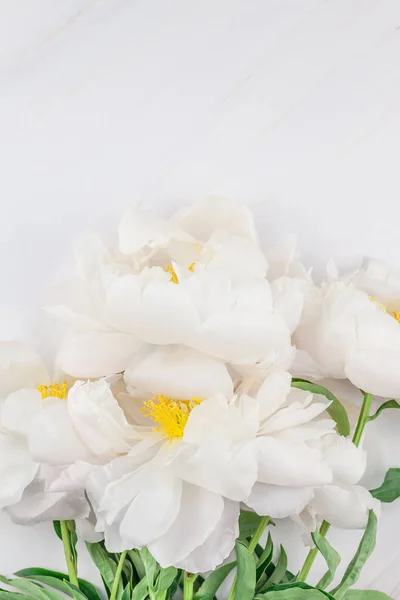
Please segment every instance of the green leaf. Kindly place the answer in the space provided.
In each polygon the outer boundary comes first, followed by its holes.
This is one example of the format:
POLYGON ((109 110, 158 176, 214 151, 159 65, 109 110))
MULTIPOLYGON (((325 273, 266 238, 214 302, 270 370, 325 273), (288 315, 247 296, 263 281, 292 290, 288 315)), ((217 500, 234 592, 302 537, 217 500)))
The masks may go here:
POLYGON ((212 600, 223 582, 236 565, 236 562, 232 562, 218 568, 209 575, 202 584, 194 596, 194 600, 212 600))
POLYGON ((311 393, 325 396, 331 403, 327 410, 332 419, 336 422, 338 433, 347 437, 350 433, 350 422, 346 411, 336 396, 324 387, 299 378, 294 378, 292 381, 292 387, 312 392, 311 393))
POLYGON ((256 575, 257 583, 264 573, 270 563, 271 563, 273 555, 273 543, 272 538, 269 532, 266 545, 258 561, 257 566, 256 575))
POLYGON ((382 412, 387 409, 400 409, 400 405, 396 400, 392 399, 383 403, 377 410, 374 414, 368 417, 367 421, 370 422, 376 419, 381 413, 382 412))
POLYGON ((298 582, 296 583, 282 584, 269 588, 267 592, 257 595, 253 600, 327 600, 335 600, 328 592, 316 589, 302 582, 298 582))
POLYGON ((375 548, 377 528, 377 519, 374 512, 370 509, 367 525, 359 546, 340 583, 331 593, 337 600, 341 600, 345 595, 348 589, 357 582, 362 568, 375 548))
POLYGON ((392 600, 390 597, 383 593, 378 591, 351 590, 350 590, 345 594, 344 600, 392 600))
POLYGON ((252 536, 258 527, 262 518, 262 517, 255 513, 250 511, 241 510, 239 518, 239 535, 238 540, 243 541, 252 536))
POLYGON ((107 590, 110 592, 112 588, 117 569, 117 565, 110 557, 107 552, 100 543, 91 543, 87 542, 86 546, 93 561, 100 572, 104 583, 107 590))
POLYGON ((0 581, 4 583, 9 586, 29 595, 38 600, 60 600, 61 596, 53 591, 45 589, 44 587, 39 584, 23 579, 8 579, 0 575, 0 581))
POLYGON ((131 600, 145 600, 149 594, 149 590, 146 577, 145 579, 144 577, 134 589, 131 596, 131 600))
MULTIPOLYGON (((41 582, 62 592, 72 596, 71 590, 67 584, 69 581, 69 576, 64 573, 42 568, 35 567, 21 570, 14 574, 20 577, 31 579, 41 582)), ((89 600, 102 600, 95 586, 86 580, 79 578, 78 580, 80 589, 89 600)))
POLYGON ((20 593, 3 590, 0 587, 0 600, 32 600, 32 596, 25 595, 20 593))
POLYGON ((77 587, 71 583, 68 583, 68 585, 71 589, 74 600, 86 600, 86 598, 85 597, 77 587))
POLYGON ((247 546, 238 540, 235 545, 237 561, 237 571, 236 598, 238 600, 253 600, 256 584, 256 565, 253 557, 247 546))
POLYGON ((281 583, 282 580, 286 573, 287 565, 287 556, 285 551, 282 545, 280 547, 280 553, 278 562, 269 580, 269 582, 275 585, 281 583))
POLYGON ((127 584, 120 595, 119 596, 119 600, 130 600, 131 596, 131 588, 130 584, 127 584))
POLYGON ((136 570, 139 580, 141 580, 145 577, 146 573, 146 571, 142 560, 138 551, 136 550, 131 550, 133 551, 128 551, 128 556, 129 558, 136 570))
POLYGON ((312 534, 312 537, 317 548, 324 558, 328 566, 328 570, 318 583, 316 587, 323 590, 333 581, 337 568, 341 561, 340 555, 318 531, 317 531, 312 534))
POLYGON ((155 589, 156 589, 156 593, 160 593, 168 589, 173 583, 179 571, 173 566, 163 569, 161 569, 157 579, 155 589))
POLYGON ((60 521, 53 521, 53 527, 56 534, 59 539, 62 540, 61 528, 60 521))
POLYGON ((139 550, 139 553, 144 565, 145 569, 148 586, 150 591, 154 591, 154 585, 157 574, 159 569, 155 560, 150 553, 147 548, 142 548, 144 549, 139 550))
POLYGON ((400 468, 390 468, 387 472, 385 476, 384 481, 380 487, 370 491, 372 495, 379 500, 385 503, 389 503, 395 500, 400 497, 400 468))

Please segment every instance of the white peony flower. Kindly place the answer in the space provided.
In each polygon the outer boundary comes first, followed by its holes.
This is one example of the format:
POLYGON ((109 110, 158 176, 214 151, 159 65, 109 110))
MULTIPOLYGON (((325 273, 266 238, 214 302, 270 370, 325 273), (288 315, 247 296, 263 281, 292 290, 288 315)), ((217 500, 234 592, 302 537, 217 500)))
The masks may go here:
POLYGON ((177 400, 161 395, 145 402, 142 407, 148 426, 142 426, 143 441, 134 445, 127 455, 116 459, 103 467, 94 468, 89 476, 87 489, 98 520, 97 531, 104 531, 106 547, 111 551, 118 552, 135 547, 147 547, 158 562, 164 567, 172 565, 194 572, 206 571, 214 568, 230 554, 238 533, 238 521, 240 502, 248 496, 256 477, 256 462, 254 440, 258 424, 258 404, 249 398, 228 399, 220 394, 207 399, 177 400))
POLYGON ((261 515, 267 515, 273 518, 281 518, 299 514, 312 499, 315 487, 331 483, 332 479, 332 472, 323 452, 314 446, 315 440, 322 439, 333 430, 335 424, 329 417, 317 419, 325 411, 328 403, 313 401, 313 395, 298 389, 291 389, 291 376, 287 373, 276 373, 265 380, 258 393, 256 400, 259 406, 259 423, 256 442, 258 465, 258 477, 246 504, 261 515))
POLYGON ((176 565, 193 573, 214 569, 232 550, 237 532, 237 520, 240 502, 244 501, 258 513, 276 517, 299 514, 310 501, 315 487, 332 482, 332 471, 323 452, 313 447, 312 442, 332 432, 335 425, 331 418, 315 420, 326 408, 326 403, 312 402, 312 395, 298 390, 290 391, 291 377, 286 373, 274 373, 262 385, 256 398, 243 394, 227 398, 220 394, 204 399, 174 399, 160 395, 146 402, 137 410, 139 399, 130 398, 132 418, 137 417, 144 440, 135 445, 128 454, 92 471, 88 480, 88 492, 98 520, 97 530, 105 532, 106 547, 111 551, 120 552, 128 548, 146 546, 162 566, 176 565))
MULTIPOLYGON (((400 323, 393 303, 383 304, 388 301, 388 296, 375 297, 356 287, 357 277, 354 282, 336 281, 324 285, 317 292, 309 304, 308 309, 294 335, 294 341, 303 356, 308 357, 308 367, 315 375, 343 379, 347 378, 357 387, 369 393, 384 397, 400 397, 400 371, 398 367, 400 360, 400 323)), ((298 362, 294 367, 295 372, 302 372, 298 362)))
POLYGON ((46 307, 50 312, 67 322, 69 333, 62 346, 58 357, 61 367, 67 372, 79 377, 96 377, 126 370, 133 363, 137 353, 150 345, 183 345, 225 362, 239 364, 272 364, 281 351, 291 346, 290 333, 301 314, 302 294, 295 294, 288 283, 278 282, 274 293, 265 277, 268 267, 267 260, 258 245, 251 215, 248 211, 218 200, 212 200, 186 209, 169 219, 162 219, 140 210, 134 210, 124 217, 119 228, 119 248, 112 256, 97 239, 78 258, 80 278, 69 289, 62 304, 46 307))
POLYGON ((86 383, 78 382, 68 391, 67 383, 50 384, 48 375, 39 357, 23 344, 8 344, 0 368, 4 375, 4 388, 0 387, 0 397, 4 397, 0 405, 0 472, 2 479, 0 494, 0 507, 6 507, 17 522, 30 522, 50 519, 84 517, 88 515, 90 507, 84 496, 83 478, 73 485, 70 478, 64 476, 69 482, 70 489, 51 489, 54 482, 77 461, 99 464, 127 451, 138 436, 125 418, 122 410, 112 395, 109 384, 104 380, 86 383))

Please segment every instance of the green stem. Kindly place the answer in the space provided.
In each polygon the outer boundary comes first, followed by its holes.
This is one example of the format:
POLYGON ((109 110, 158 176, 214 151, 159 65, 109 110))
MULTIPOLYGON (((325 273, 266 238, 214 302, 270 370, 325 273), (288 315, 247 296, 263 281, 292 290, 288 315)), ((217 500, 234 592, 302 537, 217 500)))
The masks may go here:
POLYGON ((64 552, 67 566, 68 570, 69 579, 72 584, 79 588, 79 585, 76 568, 74 561, 70 540, 70 535, 68 527, 67 521, 60 521, 61 534, 64 548, 64 552))
MULTIPOLYGON (((364 396, 363 404, 359 416, 352 442, 356 445, 354 446, 359 446, 366 424, 367 424, 370 413, 373 396, 370 394, 363 392, 364 396)), ((309 573, 318 553, 317 547, 314 547, 309 551, 304 564, 297 578, 298 581, 305 581, 309 573)), ((330 528, 330 524, 324 520, 320 528, 319 532, 322 537, 326 537, 327 534, 330 528)))
POLYGON ((118 564, 113 584, 110 597, 110 600, 116 600, 117 595, 121 578, 123 568, 125 560, 127 555, 127 551, 125 551, 121 553, 118 564))
POLYGON ((372 394, 365 393, 363 392, 364 396, 364 400, 359 416, 355 431, 353 438, 353 443, 357 446, 359 446, 363 433, 369 417, 373 398, 372 394))
MULTIPOLYGON (((258 543, 266 528, 270 521, 270 517, 267 516, 262 517, 258 526, 256 530, 250 540, 248 548, 252 555, 258 543)), ((237 575, 235 575, 228 597, 228 600, 236 600, 236 595, 237 575)))
MULTIPOLYGON (((298 576, 297 577, 297 581, 305 581, 310 571, 313 564, 318 553, 318 547, 313 547, 315 548, 310 549, 302 568, 298 576)), ((330 524, 326 521, 323 521, 320 528, 319 532, 322 537, 326 537, 327 534, 330 528, 330 524)))
POLYGON ((183 579, 183 600, 193 600, 194 592, 194 583, 197 577, 197 575, 186 572, 184 572, 183 579))

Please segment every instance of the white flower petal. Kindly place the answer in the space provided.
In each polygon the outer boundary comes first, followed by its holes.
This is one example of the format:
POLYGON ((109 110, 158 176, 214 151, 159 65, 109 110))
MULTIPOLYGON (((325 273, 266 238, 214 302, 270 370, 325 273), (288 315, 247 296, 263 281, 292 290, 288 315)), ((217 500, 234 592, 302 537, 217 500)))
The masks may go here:
POLYGON ((188 343, 190 338, 198 324, 198 315, 186 287, 169 281, 169 274, 155 266, 151 271, 160 275, 147 282, 143 272, 140 276, 130 275, 122 277, 110 286, 108 293, 108 307, 110 320, 117 329, 127 331, 149 343, 160 344, 188 343))
POLYGON ((198 547, 187 556, 177 563, 177 567, 192 573, 202 573, 213 570, 225 560, 230 554, 234 547, 235 541, 239 534, 238 522, 240 510, 240 504, 226 499, 225 499, 222 515, 215 528, 204 543, 198 547))
POLYGON ((57 364, 67 373, 75 377, 88 378, 94 378, 121 372, 125 370, 142 344, 139 340, 129 334, 113 332, 104 332, 88 331, 88 332, 69 337, 65 340, 57 357, 57 364))
POLYGON ((26 436, 28 433, 31 422, 36 415, 42 410, 42 398, 40 393, 35 389, 22 389, 9 395, 4 402, 1 408, 1 423, 4 430, 26 436))
POLYGON ((119 243, 120 249, 123 254, 134 254, 139 250, 146 246, 153 247, 159 247, 166 246, 171 238, 192 240, 191 236, 184 232, 178 225, 171 221, 156 216, 151 213, 135 207, 122 218, 119 228, 119 243))
POLYGON ((268 353, 284 346, 290 346, 290 335, 287 326, 279 315, 273 313, 261 315, 253 312, 246 308, 237 307, 228 312, 211 316, 202 324, 198 331, 198 336, 193 344, 198 350, 236 364, 245 363, 253 363, 262 361, 268 353))
POLYGON ((68 397, 68 412, 73 425, 76 432, 87 448, 96 456, 104 460, 110 459, 119 454, 128 452, 133 442, 138 436, 127 421, 122 410, 113 395, 109 385, 104 379, 93 382, 76 382, 69 392, 68 397))
POLYGON ((205 257, 210 256, 211 258, 207 262, 207 269, 227 274, 234 278, 242 276, 249 277, 264 278, 266 275, 268 264, 265 256, 261 249, 253 242, 246 238, 226 233, 227 232, 219 231, 212 234, 210 240, 204 248, 203 253, 205 257))
POLYGON ((256 483, 254 486, 250 495, 245 502, 251 508, 258 514, 272 517, 273 518, 284 518, 295 515, 299 515, 313 497, 313 487, 289 487, 270 485, 262 483, 256 483))
POLYGON ((355 350, 348 355, 345 371, 347 376, 355 386, 368 392, 378 396, 400 398, 400 372, 399 368, 400 360, 400 348, 398 349, 385 349, 355 350))
POLYGON ((316 450, 310 448, 303 444, 289 444, 279 439, 271 437, 259 437, 256 442, 259 470, 258 481, 278 485, 299 487, 304 486, 320 485, 324 483, 330 483, 332 480, 332 472, 328 465, 324 463, 322 454, 316 450))
POLYGON ((323 442, 323 450, 327 457, 327 460, 334 474, 334 483, 354 484, 358 483, 364 474, 367 463, 367 459, 366 452, 361 448, 354 445, 351 440, 337 434, 333 434, 326 437, 323 442))
POLYGON ((217 231, 225 231, 234 235, 245 237, 256 243, 258 238, 256 231, 252 214, 247 207, 237 205, 224 199, 212 197, 179 211, 172 219, 180 227, 198 240, 205 242, 209 240, 213 233, 217 231))
POLYGON ((35 418, 32 422, 28 438, 30 450, 34 459, 40 462, 51 465, 61 465, 68 464, 77 460, 90 460, 92 456, 88 449, 85 447, 75 431, 68 413, 67 401, 55 398, 49 398, 43 402, 43 409, 35 418))
POLYGON ((25 489, 31 482, 34 478, 38 469, 38 464, 33 461, 26 443, 22 437, 0 433, 0 479, 1 483, 0 490, 0 508, 18 503, 21 498, 25 489))
POLYGON ((380 514, 380 502, 374 499, 366 489, 360 486, 338 486, 328 485, 316 488, 314 499, 311 504, 311 508, 321 517, 333 525, 341 528, 350 529, 364 529, 367 523, 369 510, 372 508, 378 517, 380 514))
POLYGON ((174 522, 167 532, 148 546, 150 552, 163 568, 175 565, 204 543, 220 521, 224 507, 224 502, 221 496, 185 482, 182 487, 182 494, 179 513, 174 522))
POLYGON ((11 393, 22 388, 35 388, 41 383, 47 383, 49 379, 48 374, 39 356, 28 346, 21 342, 0 342, 0 399, 4 398, 11 393))
POLYGON ((13 521, 18 524, 31 524, 56 520, 73 520, 81 518, 86 518, 89 514, 89 505, 83 493, 80 494, 56 493, 49 492, 44 489, 43 481, 33 481, 26 489, 21 500, 16 504, 7 508, 7 511, 10 515, 13 521))
POLYGON ((276 280, 271 284, 271 288, 274 301, 275 308, 285 321, 291 333, 293 333, 299 324, 303 308, 304 297, 297 280, 286 277, 283 277, 276 280))
POLYGON ((180 508, 182 489, 182 482, 171 474, 167 469, 157 469, 149 473, 144 483, 129 505, 121 522, 120 527, 121 536, 130 543, 129 547, 142 547, 147 545, 165 534, 178 516, 180 508))
POLYGON ((258 392, 257 397, 260 407, 260 420, 266 419, 274 413, 285 403, 291 388, 291 377, 289 373, 280 371, 271 374, 265 379, 258 392))
POLYGON ((229 397, 233 392, 233 383, 223 362, 208 356, 188 347, 171 345, 173 346, 153 347, 137 355, 126 371, 124 376, 127 386, 144 392, 150 395, 159 394, 178 399, 189 399, 193 397, 206 398, 220 392, 229 397))

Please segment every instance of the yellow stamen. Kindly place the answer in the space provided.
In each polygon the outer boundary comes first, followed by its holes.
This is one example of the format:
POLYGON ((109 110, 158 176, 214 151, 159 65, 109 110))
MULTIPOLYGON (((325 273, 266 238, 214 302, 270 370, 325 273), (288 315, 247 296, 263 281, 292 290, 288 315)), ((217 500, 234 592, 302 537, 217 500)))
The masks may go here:
POLYGON ((148 417, 160 425, 159 427, 152 428, 170 440, 183 437, 184 430, 190 414, 193 408, 201 403, 201 399, 195 397, 190 400, 177 400, 161 395, 156 395, 150 400, 146 401, 141 409, 142 414, 148 417))
POLYGON ((68 389, 67 382, 65 381, 61 384, 55 384, 47 385, 41 384, 36 388, 41 394, 43 399, 50 397, 56 397, 62 399, 66 399, 68 394, 68 389))
POLYGON ((179 283, 179 280, 175 271, 174 267, 172 265, 168 265, 165 267, 165 271, 171 274, 170 282, 177 284, 179 283))
POLYGON ((189 271, 194 272, 195 268, 195 264, 197 263, 193 262, 189 265, 188 269, 189 271))

